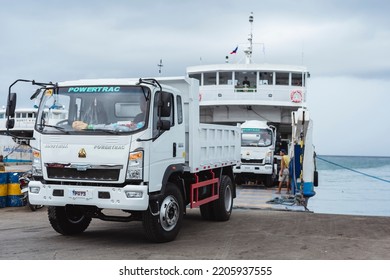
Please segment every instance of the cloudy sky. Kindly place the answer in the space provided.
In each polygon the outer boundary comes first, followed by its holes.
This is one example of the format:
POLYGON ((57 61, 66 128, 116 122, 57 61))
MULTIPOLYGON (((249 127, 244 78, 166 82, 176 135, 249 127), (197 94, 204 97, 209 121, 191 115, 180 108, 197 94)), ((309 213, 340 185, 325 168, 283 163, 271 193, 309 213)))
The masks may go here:
MULTIPOLYGON (((248 17, 252 11, 254 15, 253 33, 255 45, 254 62, 260 62, 306 65, 311 73, 308 101, 314 123, 314 140, 318 154, 390 156, 390 57, 387 53, 390 49, 390 1, 384 0, 295 0, 250 0, 242 1, 220 0, 90 0, 76 1, 50 0, 20 1, 0 0, 1 7, 0 12, 0 106, 5 104, 9 85, 18 78, 33 79, 43 82, 90 78, 157 76, 158 72, 157 64, 163 59, 163 76, 183 76, 187 66, 214 63, 223 63, 226 55, 238 45, 246 43, 250 28, 248 17)), ((24 89, 19 89, 18 100, 28 99, 31 93, 24 89)), ((241 58, 240 53, 231 60, 241 58)))

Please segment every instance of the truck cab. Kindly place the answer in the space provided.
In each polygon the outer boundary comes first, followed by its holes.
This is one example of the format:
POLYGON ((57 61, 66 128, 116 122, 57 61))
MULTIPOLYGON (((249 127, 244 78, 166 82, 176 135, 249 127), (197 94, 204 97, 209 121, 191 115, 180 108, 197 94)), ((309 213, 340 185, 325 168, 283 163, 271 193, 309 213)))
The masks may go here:
POLYGON ((256 184, 263 184, 267 187, 271 187, 273 182, 273 178, 275 170, 274 165, 274 155, 276 140, 276 128, 268 124, 264 121, 252 120, 244 122, 241 126, 241 165, 234 168, 234 172, 236 177, 236 181, 242 184, 247 184, 252 182, 256 184))

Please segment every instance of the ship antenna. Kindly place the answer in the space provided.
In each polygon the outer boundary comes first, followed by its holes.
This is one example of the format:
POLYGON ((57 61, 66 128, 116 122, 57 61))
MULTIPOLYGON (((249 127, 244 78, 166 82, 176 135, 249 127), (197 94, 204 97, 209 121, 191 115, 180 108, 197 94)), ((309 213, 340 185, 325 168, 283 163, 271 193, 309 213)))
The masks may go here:
POLYGON ((249 21, 251 26, 251 31, 248 38, 249 43, 249 47, 244 51, 246 56, 246 64, 251 64, 252 60, 253 41, 253 22, 254 16, 253 18, 253 13, 252 11, 249 17, 249 21))

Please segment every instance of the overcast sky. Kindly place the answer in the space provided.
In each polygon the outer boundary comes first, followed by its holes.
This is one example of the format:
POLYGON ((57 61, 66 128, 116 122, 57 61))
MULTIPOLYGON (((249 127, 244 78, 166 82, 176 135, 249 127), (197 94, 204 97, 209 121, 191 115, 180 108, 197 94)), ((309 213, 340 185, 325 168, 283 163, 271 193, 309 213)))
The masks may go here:
MULTIPOLYGON (((253 31, 255 47, 254 62, 307 65, 311 73, 308 102, 314 124, 314 140, 317 154, 344 155, 365 155, 390 156, 390 55, 390 0, 365 0, 361 1, 343 0, 249 0, 243 1, 219 0, 148 0, 136 1, 132 0, 108 1, 97 0, 75 1, 42 0, 26 1, 0 0, 1 7, 0 12, 0 105, 5 105, 9 85, 18 78, 33 79, 44 82, 86 78, 100 78, 157 76, 159 59, 163 59, 163 76, 183 76, 187 66, 214 63, 224 63, 225 56, 238 45, 246 43, 250 28, 248 17, 252 11, 254 15, 253 31)), ((22 88, 17 100, 28 99, 31 93, 22 88)), ((240 48, 238 54, 231 58, 232 62, 242 58, 240 48)))

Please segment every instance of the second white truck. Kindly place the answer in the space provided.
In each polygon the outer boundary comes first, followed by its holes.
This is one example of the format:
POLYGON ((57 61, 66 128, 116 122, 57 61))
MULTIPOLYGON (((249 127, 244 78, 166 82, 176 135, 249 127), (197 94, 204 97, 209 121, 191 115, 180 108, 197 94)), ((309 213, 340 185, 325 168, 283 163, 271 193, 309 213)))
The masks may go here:
MULTIPOLYGON (((93 218, 111 221, 123 221, 142 220, 147 239, 157 242, 173 241, 179 232, 187 205, 192 208, 199 207, 203 218, 212 220, 225 221, 230 218, 236 191, 232 167, 240 163, 240 128, 236 126, 202 124, 199 120, 199 88, 197 80, 179 77, 152 79, 114 79, 80 80, 57 83, 39 83, 27 80, 19 80, 41 86, 31 98, 41 98, 35 126, 34 137, 30 142, 33 149, 33 179, 29 184, 30 203, 48 206, 48 218, 54 230, 65 235, 79 234, 86 230, 93 218), (55 122, 51 118, 50 110, 61 110, 65 119, 55 122), (120 210, 121 215, 111 210, 120 210)), ((7 109, 7 126, 11 135, 17 95, 10 90, 18 79, 10 88, 7 109)))
POLYGON ((256 120, 250 120, 244 122, 241 126, 242 131, 241 150, 241 165, 235 166, 234 171, 236 178, 236 183, 243 184, 254 183, 256 184, 263 183, 267 188, 272 186, 277 168, 274 163, 274 156, 276 141, 276 128, 270 125, 267 125, 268 122, 256 120))

